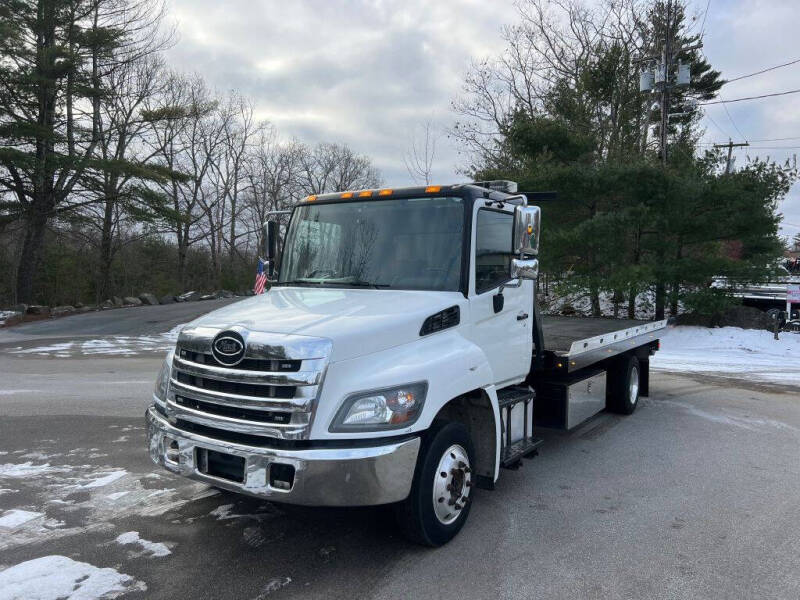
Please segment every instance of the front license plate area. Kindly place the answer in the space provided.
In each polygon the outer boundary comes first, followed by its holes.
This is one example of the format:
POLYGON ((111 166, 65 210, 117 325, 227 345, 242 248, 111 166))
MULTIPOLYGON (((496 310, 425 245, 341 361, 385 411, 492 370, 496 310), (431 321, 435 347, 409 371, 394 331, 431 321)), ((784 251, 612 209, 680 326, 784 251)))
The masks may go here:
POLYGON ((196 448, 196 464, 199 472, 207 475, 237 483, 244 483, 245 477, 245 458, 243 457, 203 448, 196 448))

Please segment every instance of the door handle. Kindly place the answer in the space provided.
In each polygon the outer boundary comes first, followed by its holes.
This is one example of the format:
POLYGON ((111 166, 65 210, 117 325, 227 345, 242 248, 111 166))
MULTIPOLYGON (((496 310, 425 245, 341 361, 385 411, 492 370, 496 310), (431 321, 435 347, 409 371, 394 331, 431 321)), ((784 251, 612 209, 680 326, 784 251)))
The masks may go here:
POLYGON ((528 313, 524 312, 520 312, 516 317, 518 321, 521 321, 526 319, 529 317, 528 313))

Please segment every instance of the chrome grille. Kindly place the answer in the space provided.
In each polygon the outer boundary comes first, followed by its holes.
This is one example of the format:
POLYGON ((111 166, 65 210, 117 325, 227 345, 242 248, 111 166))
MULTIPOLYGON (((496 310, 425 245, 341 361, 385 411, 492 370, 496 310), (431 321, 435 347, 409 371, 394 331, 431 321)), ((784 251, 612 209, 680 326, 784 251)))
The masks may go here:
POLYGON ((243 328, 230 328, 244 337, 246 349, 244 359, 234 367, 221 366, 210 352, 212 341, 223 329, 196 326, 180 333, 172 364, 172 372, 166 407, 167 416, 176 421, 245 434, 284 439, 305 439, 308 435, 315 403, 320 391, 331 348, 330 340, 300 336, 251 332, 243 328))

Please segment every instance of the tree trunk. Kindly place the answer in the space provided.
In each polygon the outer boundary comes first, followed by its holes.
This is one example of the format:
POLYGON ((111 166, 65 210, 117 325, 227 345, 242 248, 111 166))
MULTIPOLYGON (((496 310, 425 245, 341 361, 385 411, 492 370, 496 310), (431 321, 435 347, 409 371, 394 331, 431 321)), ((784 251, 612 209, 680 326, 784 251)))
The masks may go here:
MULTIPOLYGON (((17 272, 17 288, 16 293, 18 303, 34 304, 33 289, 35 276, 40 266, 47 223, 47 211, 43 211, 40 206, 39 210, 34 210, 27 220, 24 240, 17 272)), ((38 204, 43 200, 39 199, 38 204)))
POLYGON ((631 286, 628 291, 627 315, 629 319, 636 319, 636 305, 637 291, 635 287, 631 286))
POLYGON ((599 291, 594 286, 590 290, 591 311, 593 317, 600 317, 601 315, 599 295, 599 291))
POLYGON ((656 285, 655 296, 655 319, 660 320, 664 319, 665 312, 666 292, 666 286, 663 281, 659 281, 656 285))
POLYGON ((98 290, 97 303, 102 302, 103 299, 110 297, 112 293, 111 284, 111 273, 113 257, 113 213, 114 203, 109 195, 109 191, 107 188, 101 238, 100 277, 100 284, 98 290))

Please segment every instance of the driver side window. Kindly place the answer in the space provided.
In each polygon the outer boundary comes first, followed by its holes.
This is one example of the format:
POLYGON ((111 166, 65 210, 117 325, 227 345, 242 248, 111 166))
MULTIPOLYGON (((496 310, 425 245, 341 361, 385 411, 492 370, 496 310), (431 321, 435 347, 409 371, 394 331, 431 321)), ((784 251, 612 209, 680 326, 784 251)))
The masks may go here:
POLYGON ((478 294, 493 288, 510 279, 510 268, 512 257, 512 238, 513 214, 483 208, 478 211, 476 226, 476 234, 475 287, 478 294))

